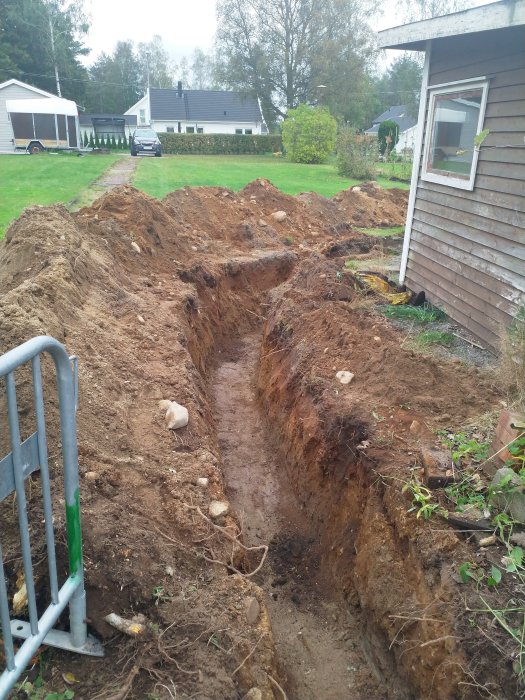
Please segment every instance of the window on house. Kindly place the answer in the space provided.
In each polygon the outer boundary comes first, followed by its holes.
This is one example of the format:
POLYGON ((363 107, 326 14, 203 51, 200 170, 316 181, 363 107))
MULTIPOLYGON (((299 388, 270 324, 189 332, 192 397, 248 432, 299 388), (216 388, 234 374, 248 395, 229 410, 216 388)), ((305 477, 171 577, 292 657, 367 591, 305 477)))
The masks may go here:
POLYGON ((203 132, 203 128, 202 127, 198 127, 197 129, 197 133, 200 134, 204 133, 203 132))
POLYGON ((246 129, 245 128, 244 133, 247 135, 252 135, 252 129, 246 129))
POLYGON ((167 126, 166 129, 167 133, 174 133, 174 127, 172 126, 167 126))
POLYGON ((193 127, 187 126, 186 129, 186 133, 191 134, 195 133, 195 128, 193 127))
POLYGON ((242 135, 243 131, 242 129, 235 129, 235 134, 240 135, 242 135))
POLYGON ((139 112, 139 120, 140 124, 146 124, 145 109, 140 109, 139 112))
POLYGON ((446 85, 429 91, 429 104, 422 178, 424 180, 469 190, 473 189, 479 152, 474 143, 475 136, 482 131, 488 87, 488 81, 477 80, 467 83, 446 85))

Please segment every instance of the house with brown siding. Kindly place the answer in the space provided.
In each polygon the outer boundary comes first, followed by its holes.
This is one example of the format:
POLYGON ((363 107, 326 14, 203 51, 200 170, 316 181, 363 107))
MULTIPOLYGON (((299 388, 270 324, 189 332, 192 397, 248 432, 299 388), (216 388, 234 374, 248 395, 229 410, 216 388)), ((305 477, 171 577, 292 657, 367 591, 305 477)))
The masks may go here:
POLYGON ((379 32, 380 45, 384 48, 426 52, 411 186, 400 277, 410 288, 425 291, 430 301, 444 308, 448 314, 494 350, 498 349, 503 330, 525 304, 525 0, 504 0, 492 4, 379 32))

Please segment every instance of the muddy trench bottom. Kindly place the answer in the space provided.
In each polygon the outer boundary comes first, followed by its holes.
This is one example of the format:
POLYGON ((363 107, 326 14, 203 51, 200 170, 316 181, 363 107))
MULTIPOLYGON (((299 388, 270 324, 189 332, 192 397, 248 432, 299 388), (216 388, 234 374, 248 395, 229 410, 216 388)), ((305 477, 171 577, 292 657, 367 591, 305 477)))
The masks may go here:
POLYGON ((362 648, 362 627, 358 617, 349 605, 337 598, 335 586, 321 570, 319 538, 301 511, 286 475, 286 459, 268 425, 257 397, 256 382, 261 340, 260 333, 253 333, 238 340, 218 354, 213 386, 214 409, 227 496, 239 519, 246 545, 269 544, 268 560, 253 580, 265 591, 281 674, 289 700, 333 700, 373 698, 379 700, 388 697, 385 684, 362 648))

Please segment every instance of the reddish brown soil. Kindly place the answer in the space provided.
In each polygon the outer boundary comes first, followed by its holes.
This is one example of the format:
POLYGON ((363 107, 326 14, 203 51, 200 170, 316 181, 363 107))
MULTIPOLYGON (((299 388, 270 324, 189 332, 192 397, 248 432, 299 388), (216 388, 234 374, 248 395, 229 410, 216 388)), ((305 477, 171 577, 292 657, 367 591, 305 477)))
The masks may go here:
MULTIPOLYGON (((452 531, 438 533, 406 512, 409 504, 394 479, 406 479, 417 460, 418 441, 433 427, 454 427, 492 407, 499 398, 482 372, 424 358, 402 349, 400 334, 369 310, 340 262, 320 254, 341 240, 367 241, 350 229, 359 214, 359 225, 397 225, 407 194, 380 194, 372 184, 329 201, 307 195, 291 199, 260 179, 237 194, 217 187, 179 190, 158 202, 128 187, 119 188, 73 216, 60 206, 30 208, 12 226, 0 248, 0 324, 2 352, 37 334, 52 334, 80 359, 80 402, 78 421, 82 508, 89 622, 107 646, 105 662, 48 652, 45 675, 47 687, 63 691, 62 672, 71 671, 76 675, 75 700, 162 697, 238 700, 255 687, 263 700, 283 697, 276 683, 287 687, 290 700, 341 697, 437 698, 474 697, 465 683, 477 648, 476 670, 494 669, 492 650, 473 633, 470 642, 459 628, 459 588, 452 574, 466 547, 452 531), (276 465, 287 514, 299 513, 294 539, 282 524, 282 510, 274 517, 269 558, 256 583, 250 575, 259 561, 204 519, 210 500, 224 498, 223 473, 244 458, 216 434, 228 426, 220 421, 221 403, 211 390, 220 351, 264 324, 259 389, 272 425, 258 449, 284 455, 276 465), (356 675, 323 695, 322 679, 308 685, 309 670, 296 647, 300 626, 295 616, 317 606, 320 625, 337 627, 345 643, 355 639, 356 675), (132 641, 117 633, 102 620, 111 611, 128 617, 141 612, 150 622, 146 638, 132 641), (275 625, 278 651, 287 642, 284 615, 290 614, 291 652, 276 654, 267 602, 273 578, 288 577, 275 625), (190 425, 174 433, 167 430, 157 401, 169 398, 189 407, 190 425), (425 609, 442 622, 412 622, 402 628, 392 615, 421 613, 425 609), (333 377, 339 368, 355 372, 355 382, 343 387, 333 377), (247 619, 246 603, 256 597, 261 608, 256 620, 247 619), (334 609, 357 607, 356 614, 332 617, 334 609), (416 437, 407 430, 414 419, 421 424, 416 437), (281 209, 287 218, 279 224, 270 214, 281 209), (207 489, 195 484, 203 476, 210 478, 207 489), (304 561, 319 574, 305 576, 304 561)), ((57 535, 63 572, 65 556, 53 379, 48 367, 45 374, 57 535)), ((8 502, 2 505, 3 535, 8 538, 10 592, 20 563, 14 544, 16 513, 8 502)), ((303 647, 319 670, 337 639, 317 635, 313 626, 303 647)), ((42 550, 37 476, 29 499, 35 551, 42 550)), ((249 500, 239 501, 233 503, 244 509, 242 538, 251 546, 258 523, 249 500)), ((20 401, 24 431, 32 429, 27 378, 21 373, 20 401)), ((230 430, 246 430, 244 412, 230 408, 230 430)), ((237 534, 239 513, 232 512, 221 524, 237 534)), ((256 367, 249 363, 238 382, 255 381, 256 367)), ((42 596, 46 589, 43 555, 37 568, 42 596)), ((502 688, 509 686, 505 666, 500 666, 502 688)))

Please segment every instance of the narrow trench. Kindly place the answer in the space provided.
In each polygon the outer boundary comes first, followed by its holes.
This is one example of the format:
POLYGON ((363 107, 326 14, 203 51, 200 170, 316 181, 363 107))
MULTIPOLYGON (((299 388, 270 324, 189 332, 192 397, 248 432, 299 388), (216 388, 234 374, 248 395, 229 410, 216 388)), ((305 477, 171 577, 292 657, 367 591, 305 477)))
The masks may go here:
POLYGON ((289 700, 333 700, 371 698, 378 700, 387 697, 384 684, 377 671, 367 659, 361 643, 362 629, 358 618, 349 613, 352 608, 337 598, 335 585, 323 573, 320 564, 319 538, 301 511, 287 478, 285 449, 279 447, 257 398, 256 382, 261 336, 253 332, 218 353, 214 384, 214 403, 222 465, 228 498, 240 518, 246 543, 252 545, 264 543, 271 545, 268 561, 255 580, 265 591, 281 673, 289 700))

